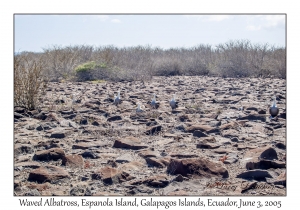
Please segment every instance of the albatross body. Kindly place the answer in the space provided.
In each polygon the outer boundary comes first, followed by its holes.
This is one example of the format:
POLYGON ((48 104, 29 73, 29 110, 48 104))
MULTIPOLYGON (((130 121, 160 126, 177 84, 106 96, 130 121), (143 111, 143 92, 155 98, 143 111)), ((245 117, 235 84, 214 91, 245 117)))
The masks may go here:
POLYGON ((121 103, 120 91, 119 90, 117 95, 118 96, 114 95, 114 104, 117 105, 121 103))
POLYGON ((75 104, 76 103, 76 99, 74 94, 72 94, 72 104, 75 104))
POLYGON ((173 97, 170 101, 170 105, 172 109, 173 110, 177 108, 178 108, 178 103, 175 99, 175 94, 173 94, 173 97))
POLYGON ((80 103, 81 101, 81 99, 77 98, 78 97, 74 94, 72 94, 72 104, 80 103))
POLYGON ((272 105, 269 109, 269 114, 270 112, 271 118, 272 118, 276 117, 279 113, 279 110, 277 106, 276 105, 276 97, 274 97, 274 100, 272 105))
POLYGON ((136 112, 144 112, 144 111, 141 107, 140 103, 137 103, 138 107, 137 106, 136 112))
POLYGON ((154 93, 153 96, 151 103, 150 102, 151 107, 157 109, 159 106, 159 102, 156 101, 156 96, 154 93))

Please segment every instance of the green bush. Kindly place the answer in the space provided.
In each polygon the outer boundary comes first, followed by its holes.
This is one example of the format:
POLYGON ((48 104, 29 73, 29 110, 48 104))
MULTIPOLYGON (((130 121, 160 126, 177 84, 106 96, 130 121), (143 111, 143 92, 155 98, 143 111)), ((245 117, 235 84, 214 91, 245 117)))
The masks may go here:
POLYGON ((75 68, 75 70, 77 73, 80 72, 85 72, 97 69, 98 68, 107 68, 107 65, 104 63, 96 64, 96 62, 95 61, 91 61, 80 65, 75 68))
POLYGON ((90 61, 80 65, 75 68, 76 76, 78 81, 83 81, 98 80, 107 79, 108 74, 110 70, 108 68, 106 64, 107 63, 101 63, 99 64, 94 61, 90 61))

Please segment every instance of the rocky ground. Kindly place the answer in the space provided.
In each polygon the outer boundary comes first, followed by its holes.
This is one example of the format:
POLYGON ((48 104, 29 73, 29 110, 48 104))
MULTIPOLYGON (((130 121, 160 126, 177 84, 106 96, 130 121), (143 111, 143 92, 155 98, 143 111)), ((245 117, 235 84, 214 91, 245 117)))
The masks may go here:
POLYGON ((183 196, 192 195, 273 195, 282 196, 286 195, 286 81, 278 79, 244 78, 239 79, 208 77, 157 77, 148 82, 93 83, 89 82, 75 83, 51 83, 46 90, 42 106, 37 110, 29 111, 19 107, 14 108, 14 195, 22 196, 61 195, 65 196, 92 195, 120 195, 124 196, 157 195, 183 196), (275 95, 280 114, 274 119, 270 119, 268 110, 275 95), (161 103, 157 110, 149 106, 153 93, 157 94, 157 100, 161 103), (113 104, 113 94, 120 90, 122 103, 118 105, 113 104), (175 92, 179 108, 172 110, 169 102, 175 92), (142 104, 143 112, 136 112, 138 102, 142 104), (71 94, 75 94, 75 101, 72 100, 71 94))

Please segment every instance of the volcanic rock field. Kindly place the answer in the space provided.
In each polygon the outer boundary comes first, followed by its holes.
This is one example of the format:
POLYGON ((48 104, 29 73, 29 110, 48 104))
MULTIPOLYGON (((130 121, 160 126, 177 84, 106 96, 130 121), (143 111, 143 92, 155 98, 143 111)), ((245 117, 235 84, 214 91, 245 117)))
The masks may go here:
POLYGON ((286 80, 270 78, 234 78, 173 76, 175 77, 154 77, 151 81, 115 82, 73 82, 49 83, 43 95, 43 103, 35 110, 27 110, 21 107, 14 107, 14 196, 21 196, 154 196, 218 196, 222 195, 253 196, 286 196, 286 80), (275 96, 279 113, 276 118, 270 118, 269 109, 275 96), (169 102, 175 93, 179 108, 172 110, 169 102), (151 108, 150 103, 154 93, 159 104, 157 109, 151 108), (114 105, 114 96, 119 90, 122 103, 114 105), (143 111, 136 111, 139 102, 143 111))

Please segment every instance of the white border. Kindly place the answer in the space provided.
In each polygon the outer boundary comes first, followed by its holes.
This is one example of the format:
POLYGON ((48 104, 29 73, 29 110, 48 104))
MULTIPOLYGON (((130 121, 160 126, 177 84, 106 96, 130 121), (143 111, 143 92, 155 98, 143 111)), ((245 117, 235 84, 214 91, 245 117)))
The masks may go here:
MULTIPOLYGON (((203 1, 190 0, 180 1, 169 0, 165 1, 156 0, 148 1, 135 0, 119 1, 73 1, 68 1, 54 0, 50 1, 30 0, 25 1, 19 0, 7 1, 1 2, 1 16, 0 20, 1 24, 1 61, 2 78, 0 91, 2 96, 0 128, 1 128, 1 181, 1 209, 21 209, 18 200, 21 197, 13 197, 13 99, 13 14, 16 13, 287 13, 287 111, 288 109, 287 118, 287 160, 288 164, 287 175, 287 197, 242 197, 246 200, 262 201, 271 200, 273 201, 278 200, 282 201, 282 207, 279 209, 286 209, 299 206, 298 200, 299 182, 296 178, 299 171, 298 164, 298 156, 295 155, 298 149, 299 139, 295 129, 299 130, 297 120, 296 122, 297 112, 296 107, 298 101, 295 97, 299 95, 297 86, 299 75, 299 57, 298 53, 299 47, 299 13, 296 9, 298 5, 287 1, 286 2, 271 0, 260 1, 256 0, 248 1, 242 1, 238 0, 230 1, 219 0, 203 1)), ((157 200, 178 200, 178 197, 153 197, 157 200)), ((204 197, 204 199, 212 198, 215 200, 226 200, 226 197, 204 197)), ((64 197, 64 200, 80 200, 80 198, 64 197)), ((107 209, 103 207, 96 207, 92 209, 107 209)), ((230 197, 232 199, 237 200, 241 197, 230 197)), ((104 198, 95 197, 91 199, 95 200, 104 198)), ((195 196, 188 199, 194 200, 195 196)), ((125 209, 133 209, 129 207, 125 209)))

